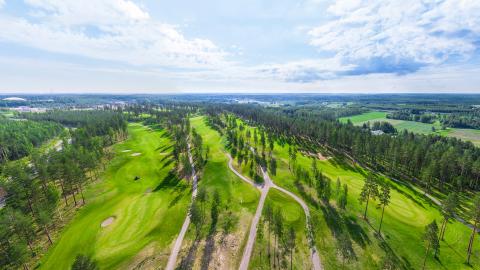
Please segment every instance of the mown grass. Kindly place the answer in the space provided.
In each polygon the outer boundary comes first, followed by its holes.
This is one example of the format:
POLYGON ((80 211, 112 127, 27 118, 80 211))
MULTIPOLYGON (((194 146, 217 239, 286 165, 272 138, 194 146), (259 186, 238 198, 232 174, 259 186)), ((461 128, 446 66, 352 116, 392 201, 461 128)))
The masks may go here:
POLYGON ((156 265, 165 265, 170 251, 170 245, 178 233, 186 213, 190 198, 190 189, 188 184, 169 173, 173 165, 170 155, 171 147, 171 142, 165 131, 148 129, 140 124, 129 124, 130 139, 113 147, 116 154, 98 183, 92 184, 85 193, 87 204, 79 210, 75 218, 63 230, 60 237, 54 244, 40 263, 40 269, 69 269, 77 254, 87 254, 92 256, 98 263, 101 269, 130 269, 141 263, 149 261, 154 261, 156 265), (104 228, 100 226, 103 221, 111 216, 116 217, 112 224, 104 228), (138 156, 130 156, 134 153, 142 153, 138 156), (132 150, 126 153, 121 150, 132 150), (140 179, 134 180, 137 175, 140 179))
POLYGON ((237 177, 228 167, 228 159, 226 155, 224 138, 216 131, 207 126, 204 117, 193 117, 191 121, 191 125, 203 139, 203 146, 210 149, 208 160, 200 175, 199 182, 199 188, 205 188, 209 197, 205 205, 206 219, 202 230, 200 239, 196 239, 194 224, 190 225, 177 263, 188 268, 199 269, 203 267, 214 268, 214 266, 224 269, 231 269, 238 268, 246 241, 250 224, 259 199, 259 191, 237 177), (219 193, 221 201, 219 220, 212 233, 210 214, 211 201, 215 190, 219 193), (231 211, 239 220, 233 231, 227 235, 223 234, 222 227, 226 214, 231 211))
MULTIPOLYGON (((365 221, 362 217, 364 206, 360 204, 358 199, 367 171, 340 158, 332 158, 325 160, 317 160, 317 164, 324 174, 332 180, 332 187, 334 187, 336 179, 340 179, 342 185, 347 184, 349 192, 347 210, 342 211, 335 207, 334 195, 328 204, 321 203, 314 189, 314 183, 311 188, 307 183, 295 182, 295 177, 289 170, 288 151, 289 145, 285 143, 281 144, 277 140, 273 153, 277 160, 277 174, 271 177, 275 183, 300 195, 309 205, 312 212, 312 223, 315 229, 316 244, 321 256, 325 269, 338 269, 342 267, 342 261, 337 250, 337 242, 336 238, 339 234, 346 233, 350 236, 355 254, 355 258, 345 263, 347 269, 379 269, 387 250, 391 255, 400 269, 417 269, 421 268, 425 252, 423 236, 425 226, 434 220, 440 223, 442 219, 438 207, 425 197, 409 187, 386 178, 380 178, 391 186, 391 203, 386 209, 382 229, 383 239, 376 236, 374 231, 378 228, 381 212, 377 202, 370 202, 368 213, 369 221, 365 221)), ((429 255, 427 261, 427 269, 470 269, 465 263, 468 240, 471 230, 466 226, 457 221, 452 221, 448 224, 445 236, 445 241, 442 241, 438 260, 429 255)), ((299 153, 296 163, 306 169, 311 169, 312 158, 303 153, 299 153)), ((474 256, 472 263, 475 269, 480 266, 480 260, 478 252, 480 245, 476 239, 474 256)))

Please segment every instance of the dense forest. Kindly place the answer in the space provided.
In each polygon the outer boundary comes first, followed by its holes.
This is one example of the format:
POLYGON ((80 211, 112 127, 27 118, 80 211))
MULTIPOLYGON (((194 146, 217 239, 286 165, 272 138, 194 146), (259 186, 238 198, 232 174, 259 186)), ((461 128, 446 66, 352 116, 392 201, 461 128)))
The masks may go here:
POLYGON ((395 136, 385 135, 375 136, 367 129, 334 121, 322 119, 305 114, 292 117, 284 113, 280 110, 251 105, 212 105, 206 110, 211 112, 226 111, 232 112, 246 120, 262 125, 266 131, 289 140, 294 139, 302 146, 308 149, 318 146, 323 146, 332 151, 340 152, 352 157, 357 161, 381 171, 388 173, 392 177, 412 179, 420 181, 422 185, 428 188, 435 186, 442 188, 447 184, 461 190, 466 188, 473 189, 479 189, 478 181, 480 177, 480 149, 473 146, 473 144, 456 139, 430 135, 430 136, 415 134, 404 131, 395 136))
MULTIPOLYGON (((50 231, 60 224, 57 210, 59 206, 59 199, 63 198, 64 208, 73 207, 79 207, 85 203, 83 191, 86 184, 97 179, 102 164, 111 157, 110 152, 105 150, 106 147, 126 137, 126 124, 122 114, 111 112, 89 112, 90 117, 86 119, 79 116, 84 116, 83 112, 66 112, 56 111, 55 116, 79 127, 70 130, 62 135, 62 143, 60 148, 47 149, 44 153, 38 148, 33 150, 28 162, 14 161, 5 163, 0 178, 0 188, 6 192, 6 203, 0 214, 0 269, 16 269, 20 267, 27 267, 25 263, 31 257, 36 256, 38 239, 44 237, 52 244, 50 231), (79 119, 76 123, 73 119, 79 119)), ((55 130, 63 130, 59 124, 50 121, 49 125, 55 130)), ((46 120, 39 114, 34 116, 40 120, 46 120)), ((31 121, 14 122, 10 120, 11 123, 30 123, 31 121)), ((22 131, 16 130, 15 136, 22 131)))
POLYGON ((44 121, 14 121, 0 117, 0 164, 8 160, 15 160, 26 156, 30 154, 34 148, 39 146, 48 140, 60 134, 63 128, 60 124, 44 121))

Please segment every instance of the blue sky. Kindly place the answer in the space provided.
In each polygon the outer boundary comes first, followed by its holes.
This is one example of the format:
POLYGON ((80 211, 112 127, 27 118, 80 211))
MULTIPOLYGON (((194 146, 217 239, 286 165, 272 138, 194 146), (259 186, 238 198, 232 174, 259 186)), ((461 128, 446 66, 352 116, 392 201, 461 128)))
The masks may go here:
POLYGON ((480 0, 467 0, 420 1, 416 0, 378 1, 349 0, 341 1, 312 0, 294 1, 279 0, 275 1, 247 0, 241 1, 131 0, 0 0, 0 92, 46 93, 75 92, 157 93, 172 92, 314 92, 337 93, 404 92, 480 92, 480 0))

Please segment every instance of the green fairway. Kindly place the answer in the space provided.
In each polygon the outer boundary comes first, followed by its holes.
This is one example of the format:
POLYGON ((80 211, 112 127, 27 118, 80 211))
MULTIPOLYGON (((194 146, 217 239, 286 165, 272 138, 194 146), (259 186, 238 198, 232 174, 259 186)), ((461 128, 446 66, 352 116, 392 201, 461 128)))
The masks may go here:
POLYGON ((184 263, 189 260, 194 269, 199 269, 203 265, 208 262, 211 267, 215 266, 220 266, 224 269, 233 269, 238 267, 242 255, 243 247, 246 241, 251 220, 256 209, 259 197, 259 193, 257 189, 238 178, 228 167, 228 159, 224 148, 225 142, 218 132, 212 129, 206 125, 204 117, 196 117, 191 119, 191 125, 198 133, 202 137, 204 147, 209 147, 209 154, 208 161, 199 178, 199 188, 203 187, 206 188, 209 198, 206 204, 207 218, 202 233, 205 237, 195 243, 194 225, 190 225, 179 258, 180 263, 184 263), (221 199, 220 215, 218 223, 213 236, 207 236, 211 226, 210 217, 210 203, 214 191, 218 191, 221 199), (229 235, 224 235, 221 225, 224 222, 226 214, 231 211, 239 219, 238 223, 229 235), (189 258, 186 255, 190 253, 194 255, 189 258), (205 247, 210 245, 210 249, 205 247))
MULTIPOLYGON (((348 185, 349 193, 347 210, 344 214, 332 207, 319 206, 313 212, 315 217, 312 223, 316 229, 317 246, 327 269, 338 269, 340 260, 335 258, 337 253, 335 241, 333 237, 334 232, 341 230, 347 231, 352 240, 357 259, 351 262, 351 267, 370 269, 378 267, 381 260, 379 254, 383 254, 386 249, 391 249, 404 268, 418 269, 421 265, 425 251, 422 240, 424 228, 428 223, 435 219, 438 223, 442 222, 439 210, 421 195, 389 179, 382 179, 391 185, 391 204, 386 208, 382 231, 386 242, 381 242, 374 234, 374 229, 378 227, 381 210, 372 202, 368 212, 369 224, 359 218, 364 208, 358 201, 359 195, 364 182, 365 171, 336 158, 317 162, 324 175, 332 179, 332 187, 337 179, 348 185), (340 215, 344 215, 344 220, 349 221, 344 225, 338 224, 340 215)), ((464 225, 455 221, 448 225, 445 237, 445 241, 441 243, 440 262, 435 261, 431 255, 427 260, 427 264, 431 269, 440 267, 442 265, 449 269, 459 269, 468 268, 464 263, 470 230, 464 225)), ((315 192, 305 184, 298 185, 294 184, 293 177, 288 169, 288 147, 277 145, 275 153, 281 160, 278 167, 277 182, 303 196, 311 203, 317 201, 315 192)), ((311 158, 299 154, 296 161, 305 168, 311 168, 311 158)), ((478 256, 473 259, 476 266, 480 263, 478 256)), ((335 204, 332 199, 331 204, 335 204)))
MULTIPOLYGON (((341 211, 335 207, 335 195, 331 198, 329 207, 319 202, 314 187, 302 182, 295 182, 295 177, 288 168, 288 144, 281 145, 277 142, 274 148, 274 155, 277 159, 277 173, 271 177, 275 183, 300 195, 310 206, 312 214, 312 223, 315 230, 316 244, 321 256, 325 269, 338 269, 342 267, 341 260, 338 254, 336 235, 347 233, 351 240, 356 258, 347 263, 349 269, 379 269, 386 250, 391 250, 398 266, 404 269, 417 269, 421 267, 425 253, 425 249, 422 239, 425 226, 435 219, 439 225, 442 219, 438 208, 421 194, 402 184, 383 178, 391 187, 391 203, 385 210, 385 214, 382 229, 385 241, 383 241, 375 235, 375 231, 378 227, 381 211, 376 202, 371 202, 368 212, 369 222, 365 222, 361 217, 365 206, 360 204, 358 199, 366 175, 366 171, 343 160, 335 158, 329 158, 316 161, 323 174, 332 179, 332 189, 335 194, 335 182, 338 177, 342 184, 347 184, 349 192, 347 210, 341 211)), ((439 261, 435 260, 432 255, 427 258, 427 269, 469 269, 465 264, 468 239, 471 229, 457 221, 453 221, 448 224, 444 240, 441 244, 439 261)), ((308 170, 311 168, 312 158, 303 153, 299 153, 297 157, 297 164, 308 170)), ((472 263, 477 268, 480 263, 480 257, 476 251, 472 263)), ((476 240, 475 250, 480 250, 480 244, 476 240)))
MULTIPOLYGON (((294 269, 311 269, 312 267, 306 234, 305 217, 304 212, 300 205, 293 199, 289 196, 273 188, 269 190, 265 204, 266 205, 270 204, 274 210, 279 208, 284 219, 285 234, 291 226, 293 227, 296 233, 296 247, 293 256, 293 265, 294 269)), ((263 239, 256 239, 249 267, 251 269, 269 269, 267 253, 268 239, 268 223, 264 221, 263 228, 263 239)), ((274 237, 272 228, 270 243, 271 247, 271 252, 273 252, 274 237)), ((289 256, 285 256, 286 261, 284 263, 289 266, 289 256)), ((264 209, 262 217, 265 220, 265 207, 264 209)), ((258 230, 262 229, 259 226, 258 230)), ((273 262, 271 266, 273 268, 273 262)))
POLYGON ((130 138, 124 142, 117 144, 113 147, 115 156, 106 169, 99 182, 91 185, 87 190, 86 197, 87 204, 79 210, 76 216, 63 230, 60 236, 41 261, 40 269, 68 269, 78 253, 92 255, 98 262, 101 269, 131 269, 141 263, 145 265, 151 262, 161 266, 165 265, 170 249, 170 245, 178 233, 186 213, 190 198, 190 189, 187 183, 168 173, 172 168, 173 164, 170 158, 170 141, 166 133, 161 130, 151 130, 139 124, 130 124, 129 129, 130 138), (110 217, 115 217, 110 225, 104 227, 100 225, 110 217), (134 180, 137 175, 140 180, 134 180))

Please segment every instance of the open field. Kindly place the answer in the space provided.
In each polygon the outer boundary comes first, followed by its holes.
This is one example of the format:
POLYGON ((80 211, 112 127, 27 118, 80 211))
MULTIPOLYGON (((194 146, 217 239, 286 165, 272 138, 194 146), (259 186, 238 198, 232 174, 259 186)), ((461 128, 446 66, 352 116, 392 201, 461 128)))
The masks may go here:
POLYGON ((349 120, 355 125, 360 126, 368 122, 372 123, 377 122, 388 122, 392 124, 398 131, 407 130, 411 132, 419 133, 424 134, 436 134, 451 137, 455 137, 465 141, 470 141, 476 145, 480 145, 480 130, 468 129, 448 128, 442 131, 440 123, 436 122, 432 124, 423 123, 419 122, 390 119, 386 118, 387 112, 374 111, 358 115, 347 117, 339 118, 339 121, 345 123, 349 120), (434 127, 436 131, 434 132, 431 127, 434 127))
MULTIPOLYGON (((425 253, 425 249, 422 238, 425 226, 434 220, 440 223, 442 219, 438 208, 424 196, 406 186, 385 178, 381 179, 391 186, 391 204, 386 208, 382 229, 383 239, 375 235, 375 230, 378 228, 381 210, 374 202, 370 202, 368 212, 369 222, 365 222, 361 217, 365 206, 358 202, 359 195, 366 175, 365 170, 344 160, 333 158, 329 158, 323 161, 317 160, 317 165, 324 175, 332 179, 332 188, 335 195, 335 182, 338 177, 342 184, 348 184, 348 202, 346 211, 339 210, 336 206, 334 194, 328 206, 319 202, 313 185, 311 188, 308 183, 295 181, 295 177, 288 168, 288 144, 280 144, 276 142, 273 155, 277 158, 277 173, 271 177, 277 184, 298 194, 309 204, 312 214, 312 223, 315 230, 316 244, 321 256, 322 262, 325 269, 337 269, 342 267, 342 260, 338 254, 336 237, 341 234, 347 234, 351 240, 355 256, 352 260, 346 262, 346 268, 353 269, 378 269, 382 263, 387 251, 401 269, 417 269, 421 267, 425 253)), ((448 224, 445 236, 445 241, 441 242, 439 261, 431 255, 427 258, 427 269, 470 269, 465 263, 468 240, 471 229, 457 221, 453 221, 448 224)), ((300 153, 297 157, 297 164, 306 169, 310 169, 312 158, 300 153)), ((473 264, 475 269, 480 263, 478 253, 474 252, 473 264)), ((479 250, 478 241, 475 242, 476 250, 479 250)))
POLYGON ((224 140, 219 133, 206 125, 204 117, 196 117, 191 119, 191 125, 202 137, 204 147, 209 147, 209 155, 208 160, 199 179, 199 189, 205 188, 209 197, 204 206, 207 218, 202 229, 202 240, 195 239, 195 227, 191 225, 184 240, 177 264, 188 269, 236 269, 239 265, 251 221, 259 199, 259 191, 236 176, 228 167, 228 159, 224 147, 224 140), (219 193, 221 201, 219 221, 213 229, 210 218, 210 203, 215 190, 219 193), (229 211, 238 218, 238 222, 232 232, 225 234, 222 229, 222 225, 229 211))
POLYGON ((103 180, 90 186, 87 190, 86 197, 87 204, 81 208, 74 219, 63 230, 60 237, 41 261, 40 269, 69 269, 76 255, 81 253, 91 255, 97 260, 101 269, 131 269, 139 265, 147 267, 152 264, 159 265, 165 265, 170 251, 170 244, 174 240, 183 221, 190 198, 190 189, 187 183, 178 179, 169 172, 172 167, 170 156, 163 154, 170 151, 170 141, 166 133, 161 130, 150 130, 139 124, 130 124, 129 129, 130 137, 127 141, 114 145, 115 156, 101 177, 103 180), (141 153, 141 156, 131 156, 131 152, 141 153), (137 175, 139 180, 134 180, 137 175))

